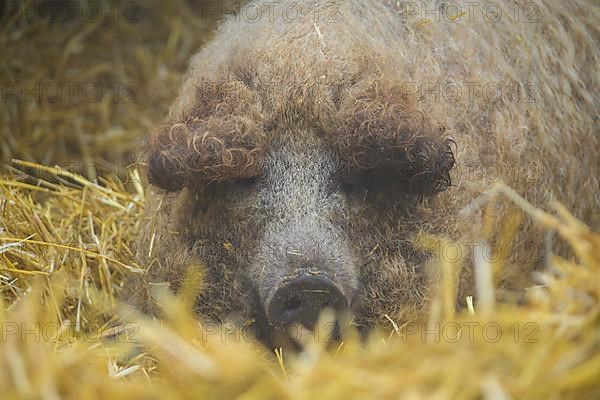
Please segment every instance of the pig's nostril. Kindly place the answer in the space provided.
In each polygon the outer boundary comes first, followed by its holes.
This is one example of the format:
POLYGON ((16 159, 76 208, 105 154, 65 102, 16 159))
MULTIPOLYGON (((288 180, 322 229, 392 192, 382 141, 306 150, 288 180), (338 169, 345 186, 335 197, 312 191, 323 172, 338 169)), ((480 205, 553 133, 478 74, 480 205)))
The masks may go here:
POLYGON ((272 323, 283 326, 298 323, 312 329, 315 325, 321 312, 326 308, 330 308, 336 311, 342 311, 348 307, 348 301, 334 283, 328 278, 324 276, 316 276, 310 275, 299 277, 285 284, 276 290, 266 307, 269 318, 272 323))
POLYGON ((299 309, 301 306, 301 300, 297 297, 293 297, 287 301, 287 310, 289 311, 293 311, 299 309))

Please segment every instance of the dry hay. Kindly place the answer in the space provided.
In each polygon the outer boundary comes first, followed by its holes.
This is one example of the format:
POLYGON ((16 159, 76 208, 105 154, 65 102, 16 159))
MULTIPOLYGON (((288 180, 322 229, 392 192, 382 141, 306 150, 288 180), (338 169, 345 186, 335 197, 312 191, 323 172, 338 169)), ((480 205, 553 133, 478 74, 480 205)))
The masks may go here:
MULTIPOLYGON (((135 262, 130 246, 145 203, 141 185, 134 194, 126 191, 118 180, 103 180, 98 184, 63 170, 16 161, 13 176, 0 182, 0 289, 3 305, 1 309, 0 382, 4 398, 103 398, 111 396, 134 396, 144 398, 226 398, 236 396, 247 398, 334 398, 355 397, 535 399, 558 398, 598 398, 600 394, 600 238, 556 203, 552 214, 534 208, 500 183, 490 193, 490 199, 506 194, 538 224, 568 240, 577 256, 573 261, 549 256, 549 269, 535 278, 540 284, 528 290, 527 303, 494 303, 494 280, 503 265, 478 261, 480 302, 464 311, 455 310, 453 298, 458 263, 443 262, 434 266, 440 273, 426 326, 409 325, 381 327, 364 344, 350 331, 344 342, 332 348, 310 336, 301 354, 271 352, 247 342, 239 332, 218 332, 211 326, 202 327, 190 313, 190 289, 179 300, 163 292, 162 303, 169 320, 160 323, 143 316, 116 300, 125 278, 143 271, 135 262)), ((425 247, 435 238, 420 238, 425 247)), ((132 180, 137 179, 137 171, 131 170, 132 180)))
POLYGON ((203 12, 206 3, 215 4, 211 1, 161 0, 134 1, 102 0, 87 2, 48 0, 25 0, 0 3, 0 100, 2 108, 0 115, 0 161, 8 162, 14 157, 45 164, 56 163, 94 179, 97 174, 118 174, 123 178, 127 164, 133 162, 142 139, 161 121, 178 90, 181 78, 190 58, 211 35, 218 12, 203 12))

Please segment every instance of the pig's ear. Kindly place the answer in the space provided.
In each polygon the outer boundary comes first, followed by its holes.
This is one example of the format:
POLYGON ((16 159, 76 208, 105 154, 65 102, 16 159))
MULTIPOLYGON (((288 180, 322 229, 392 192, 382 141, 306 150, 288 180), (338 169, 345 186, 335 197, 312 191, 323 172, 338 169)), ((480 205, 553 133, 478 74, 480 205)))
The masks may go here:
POLYGON ((184 166, 181 158, 176 157, 176 150, 172 144, 165 140, 168 136, 162 131, 169 128, 162 128, 160 132, 154 135, 150 143, 147 158, 149 182, 153 185, 170 192, 181 190, 187 184, 187 179, 184 166))
POLYGON ((444 132, 444 128, 433 123, 416 106, 416 102, 413 96, 402 91, 401 87, 376 80, 362 82, 346 94, 340 104, 334 136, 343 158, 351 169, 367 170, 373 173, 393 179, 395 183, 402 186, 407 193, 425 195, 434 194, 445 190, 451 185, 450 172, 456 162, 452 150, 453 140, 444 132))
POLYGON ((197 88, 197 94, 193 104, 188 107, 185 115, 173 117, 159 128, 149 141, 147 156, 149 182, 167 191, 177 191, 196 182, 220 181, 253 177, 261 173, 265 137, 260 106, 255 95, 242 82, 233 81, 215 83, 197 88))

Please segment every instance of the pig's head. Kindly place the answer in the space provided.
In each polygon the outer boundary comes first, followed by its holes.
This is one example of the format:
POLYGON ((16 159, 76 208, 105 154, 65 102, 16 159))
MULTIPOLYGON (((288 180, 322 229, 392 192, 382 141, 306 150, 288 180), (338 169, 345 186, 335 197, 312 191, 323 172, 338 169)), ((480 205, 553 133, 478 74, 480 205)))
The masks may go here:
POLYGON ((374 303, 394 300, 410 291, 419 291, 422 284, 416 272, 424 256, 412 246, 413 233, 420 223, 417 208, 431 196, 448 188, 454 160, 450 140, 444 135, 443 128, 434 126, 416 109, 413 99, 390 84, 366 80, 335 96, 313 100, 303 97, 304 104, 281 111, 258 86, 231 79, 198 88, 193 104, 186 112, 173 116, 151 140, 148 160, 150 182, 164 192, 178 195, 170 213, 179 249, 163 249, 166 253, 183 251, 206 266, 205 287, 198 300, 199 312, 222 318, 215 309, 243 312, 270 326, 285 326, 297 322, 312 330, 322 310, 329 308, 341 313, 348 311, 361 319, 374 303))

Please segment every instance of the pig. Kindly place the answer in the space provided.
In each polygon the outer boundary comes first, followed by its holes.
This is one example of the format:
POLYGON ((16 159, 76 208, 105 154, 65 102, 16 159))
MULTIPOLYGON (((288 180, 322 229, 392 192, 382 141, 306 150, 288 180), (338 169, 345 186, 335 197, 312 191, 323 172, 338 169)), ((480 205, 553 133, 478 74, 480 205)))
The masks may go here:
MULTIPOLYGON (((470 3, 369 1, 254 1, 223 22, 212 40, 193 57, 179 94, 164 123, 151 134, 145 155, 149 182, 144 220, 138 242, 139 259, 149 269, 128 294, 130 300, 149 312, 157 312, 150 288, 163 283, 178 293, 190 269, 202 272, 193 308, 200 319, 222 322, 234 318, 256 328, 255 332, 297 324, 313 330, 325 308, 350 317, 354 325, 366 329, 394 320, 398 323, 419 319, 430 298, 431 252, 419 244, 418 235, 448 238, 464 249, 457 304, 463 304, 465 295, 474 294, 471 260, 481 237, 491 244, 500 238, 485 233, 485 218, 492 218, 499 232, 516 210, 510 201, 499 197, 490 208, 480 204, 495 182, 501 180, 535 205, 544 206, 556 199, 593 228, 599 226, 598 129, 600 8, 591 1, 543 0, 470 3)), ((549 242, 546 234, 525 217, 506 257, 512 265, 499 273, 500 286, 508 293, 527 287, 534 269, 542 268, 549 246, 560 253, 561 243, 549 242)), ((261 342, 273 346, 273 339, 262 335, 261 342)))

